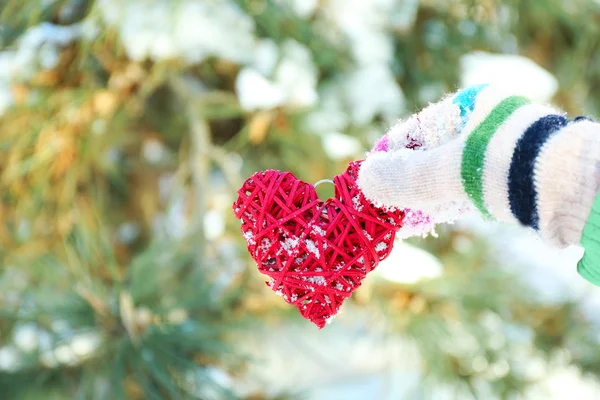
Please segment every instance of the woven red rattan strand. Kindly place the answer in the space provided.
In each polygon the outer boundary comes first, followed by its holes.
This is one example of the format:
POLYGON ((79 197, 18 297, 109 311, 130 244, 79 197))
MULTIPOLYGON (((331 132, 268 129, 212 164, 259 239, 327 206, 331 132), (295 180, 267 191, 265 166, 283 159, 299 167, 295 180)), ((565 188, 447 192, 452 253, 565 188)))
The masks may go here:
POLYGON ((266 283, 289 303, 295 305, 303 316, 322 328, 328 320, 336 314, 344 300, 359 287, 366 274, 375 268, 391 251, 395 234, 401 226, 404 215, 402 211, 377 208, 366 200, 355 183, 361 162, 352 162, 345 173, 334 177, 335 197, 324 202, 319 199, 313 186, 297 179, 292 173, 272 170, 256 173, 246 181, 238 192, 239 197, 233 206, 237 217, 242 221, 241 230, 247 242, 249 252, 256 262, 260 272, 272 278, 266 283))

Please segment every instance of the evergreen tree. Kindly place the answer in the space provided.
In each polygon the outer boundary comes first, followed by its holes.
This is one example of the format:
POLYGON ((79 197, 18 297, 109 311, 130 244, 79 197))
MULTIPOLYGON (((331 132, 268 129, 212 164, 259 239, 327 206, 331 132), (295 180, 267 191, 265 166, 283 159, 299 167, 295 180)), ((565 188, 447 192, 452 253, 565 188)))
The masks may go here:
MULTIPOLYGON (((256 361, 239 346, 249 332, 306 322, 268 289, 251 260, 230 207, 244 178, 264 168, 288 170, 309 183, 341 173, 349 161, 357 159, 393 123, 460 85, 462 57, 472 51, 523 54, 554 74, 560 85, 553 102, 572 113, 595 113, 600 108, 600 97, 593 95, 600 84, 600 3, 591 1, 349 0, 0 0, 0 397, 4 399, 184 399, 267 398, 272 393, 240 393, 235 383, 256 361)), ((530 357, 577 367, 594 379, 600 378, 600 354, 596 326, 573 300, 543 303, 520 277, 495 260, 484 236, 444 227, 438 237, 409 241, 441 259, 444 275, 407 285, 369 277, 349 303, 346 315, 365 309, 387 323, 387 334, 416 343, 427 379, 422 386, 447 385, 457 389, 457 398, 488 396, 509 398, 525 391, 537 379, 520 367, 530 357), (455 343, 467 336, 473 345, 465 349, 455 343), (466 252, 455 243, 472 243, 466 252)))

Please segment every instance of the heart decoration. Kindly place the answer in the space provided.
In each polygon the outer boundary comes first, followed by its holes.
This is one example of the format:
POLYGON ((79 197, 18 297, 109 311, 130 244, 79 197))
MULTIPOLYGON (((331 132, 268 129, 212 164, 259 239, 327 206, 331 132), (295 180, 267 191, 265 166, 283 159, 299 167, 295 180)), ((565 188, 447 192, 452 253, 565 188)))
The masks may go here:
POLYGON ((297 307, 302 316, 321 328, 336 315, 341 305, 360 285, 365 276, 390 254, 396 233, 402 226, 405 212, 395 209, 384 209, 376 207, 365 198, 356 183, 361 161, 350 163, 346 172, 334 178, 335 196, 323 202, 318 197, 313 185, 297 179, 292 173, 273 170, 255 173, 243 185, 233 206, 237 218, 242 221, 241 230, 247 242, 248 250, 257 264, 259 271, 271 279, 266 283, 288 303, 297 307))

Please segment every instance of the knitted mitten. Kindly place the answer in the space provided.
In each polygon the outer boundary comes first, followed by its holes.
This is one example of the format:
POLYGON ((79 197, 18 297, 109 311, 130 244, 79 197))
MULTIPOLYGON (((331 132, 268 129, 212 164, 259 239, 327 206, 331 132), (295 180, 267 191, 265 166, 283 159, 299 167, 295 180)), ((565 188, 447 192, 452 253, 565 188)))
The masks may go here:
POLYGON ((434 215, 444 210, 473 208, 489 219, 516 223, 536 230, 549 243, 563 247, 573 244, 582 244, 586 251, 577 269, 584 278, 600 286, 600 196, 596 198, 600 183, 600 125, 582 116, 570 122, 561 111, 549 106, 533 103, 521 96, 512 95, 497 87, 482 85, 465 89, 430 106, 391 129, 367 156, 361 167, 358 183, 367 198, 379 205, 423 210, 434 215))

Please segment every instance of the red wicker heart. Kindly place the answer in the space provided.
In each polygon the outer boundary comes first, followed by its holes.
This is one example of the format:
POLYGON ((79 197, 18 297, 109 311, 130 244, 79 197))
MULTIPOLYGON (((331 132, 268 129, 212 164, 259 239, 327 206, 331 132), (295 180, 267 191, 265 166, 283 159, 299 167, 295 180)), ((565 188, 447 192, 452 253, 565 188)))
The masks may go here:
POLYGON ((389 255, 397 230, 401 228, 404 214, 401 210, 385 210, 376 207, 367 201, 355 183, 361 162, 352 162, 345 173, 334 177, 335 197, 324 202, 319 199, 313 186, 297 179, 292 173, 273 170, 256 173, 247 180, 238 192, 239 196, 233 206, 237 217, 242 221, 241 229, 248 245, 249 252, 257 263, 259 271, 271 278, 267 284, 290 304, 295 305, 303 316, 322 328, 338 311, 341 305, 360 285, 364 277, 389 255))

